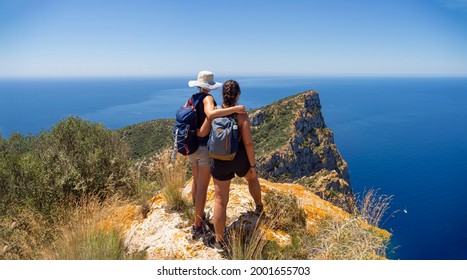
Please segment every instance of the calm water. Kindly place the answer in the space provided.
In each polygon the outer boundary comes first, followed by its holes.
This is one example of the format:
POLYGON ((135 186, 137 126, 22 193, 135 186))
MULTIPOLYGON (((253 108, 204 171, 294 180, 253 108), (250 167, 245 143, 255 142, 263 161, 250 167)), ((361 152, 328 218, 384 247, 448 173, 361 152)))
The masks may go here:
MULTIPOLYGON (((393 232, 392 245, 397 248, 390 258, 411 259, 467 259, 467 155, 467 78, 310 78, 237 78, 242 88, 241 102, 249 108, 256 108, 290 95, 310 89, 319 91, 326 124, 335 132, 335 140, 341 153, 349 165, 352 186, 357 193, 370 188, 377 188, 381 194, 395 195, 389 214, 396 212, 384 222, 383 227, 393 232)), ((0 80, 0 133, 7 138, 13 131, 37 133, 69 115, 76 115, 92 121, 102 122, 109 128, 113 129, 157 118, 172 118, 177 107, 194 91, 186 86, 189 78, 142 79, 32 79, 0 80)), ((221 100, 219 91, 215 91, 214 98, 221 100)))

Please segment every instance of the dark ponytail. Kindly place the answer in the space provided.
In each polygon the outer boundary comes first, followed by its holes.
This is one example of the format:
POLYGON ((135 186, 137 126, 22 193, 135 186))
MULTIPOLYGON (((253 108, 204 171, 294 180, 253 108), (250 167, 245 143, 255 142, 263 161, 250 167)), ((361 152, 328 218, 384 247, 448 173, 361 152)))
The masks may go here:
POLYGON ((229 80, 224 83, 222 91, 223 100, 223 104, 227 107, 231 107, 236 105, 237 97, 241 93, 239 85, 236 81, 232 80, 229 80))

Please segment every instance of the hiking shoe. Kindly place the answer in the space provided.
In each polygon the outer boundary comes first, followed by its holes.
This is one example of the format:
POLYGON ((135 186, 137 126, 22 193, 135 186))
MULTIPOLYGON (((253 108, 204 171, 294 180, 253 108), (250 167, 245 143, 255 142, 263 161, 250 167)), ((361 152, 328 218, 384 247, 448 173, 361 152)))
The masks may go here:
POLYGON ((207 241, 207 246, 215 249, 219 252, 223 252, 228 250, 227 249, 225 242, 218 242, 213 234, 207 241))
POLYGON ((260 214, 264 211, 263 208, 264 206, 261 204, 257 204, 259 205, 256 205, 254 212, 258 214, 260 214))
POLYGON ((191 231, 193 240, 197 240, 203 238, 205 235, 205 231, 203 226, 198 226, 192 225, 191 231))

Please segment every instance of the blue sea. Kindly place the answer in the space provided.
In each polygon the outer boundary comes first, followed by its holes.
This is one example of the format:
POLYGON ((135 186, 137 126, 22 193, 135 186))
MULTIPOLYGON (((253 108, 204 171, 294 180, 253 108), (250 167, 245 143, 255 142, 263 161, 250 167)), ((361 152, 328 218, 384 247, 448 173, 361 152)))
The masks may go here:
MULTIPOLYGON (((389 258, 394 259, 467 259, 467 78, 424 78, 300 77, 229 77, 239 81, 242 91, 240 102, 250 108, 257 108, 287 96, 311 89, 317 90, 320 94, 322 110, 327 126, 334 131, 337 147, 349 165, 351 183, 356 193, 360 193, 371 188, 379 189, 379 193, 394 196, 390 209, 381 226, 393 233, 389 258)), ((184 78, 32 79, 0 79, 0 132, 5 139, 13 132, 38 134, 71 114, 96 122, 101 122, 111 129, 159 118, 173 118, 176 110, 194 91, 187 86, 187 82, 191 77, 184 78)), ((214 91, 215 100, 221 100, 219 91, 214 91)), ((220 81, 227 79, 219 76, 220 81)))

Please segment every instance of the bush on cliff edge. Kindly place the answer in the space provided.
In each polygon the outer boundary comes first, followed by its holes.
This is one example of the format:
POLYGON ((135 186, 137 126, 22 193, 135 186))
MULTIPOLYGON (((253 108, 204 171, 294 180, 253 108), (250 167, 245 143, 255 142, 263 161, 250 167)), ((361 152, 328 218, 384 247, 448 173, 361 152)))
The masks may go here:
POLYGON ((70 117, 56 124, 50 131, 45 131, 36 136, 14 133, 7 139, 0 138, 0 258, 27 259, 41 258, 37 251, 46 246, 57 237, 53 229, 60 221, 67 218, 65 213, 79 206, 79 201, 83 196, 94 195, 102 200, 117 193, 133 194, 136 187, 132 180, 131 171, 130 148, 112 131, 106 129, 103 125, 83 120, 77 117, 70 117), (22 243, 30 245, 23 247, 15 236, 23 236, 27 239, 22 243), (23 217, 34 217, 27 220, 23 217))
POLYGON ((129 181, 129 174, 131 165, 129 148, 114 132, 105 129, 103 125, 89 122, 76 117, 70 117, 60 122, 49 131, 42 132, 38 137, 30 136, 25 137, 17 133, 13 134, 9 139, 0 141, 0 181, 2 206, 0 216, 10 211, 12 205, 28 207, 44 214, 49 214, 54 205, 72 197, 80 197, 85 194, 93 193, 104 196, 120 191, 131 191, 133 187, 129 181))

